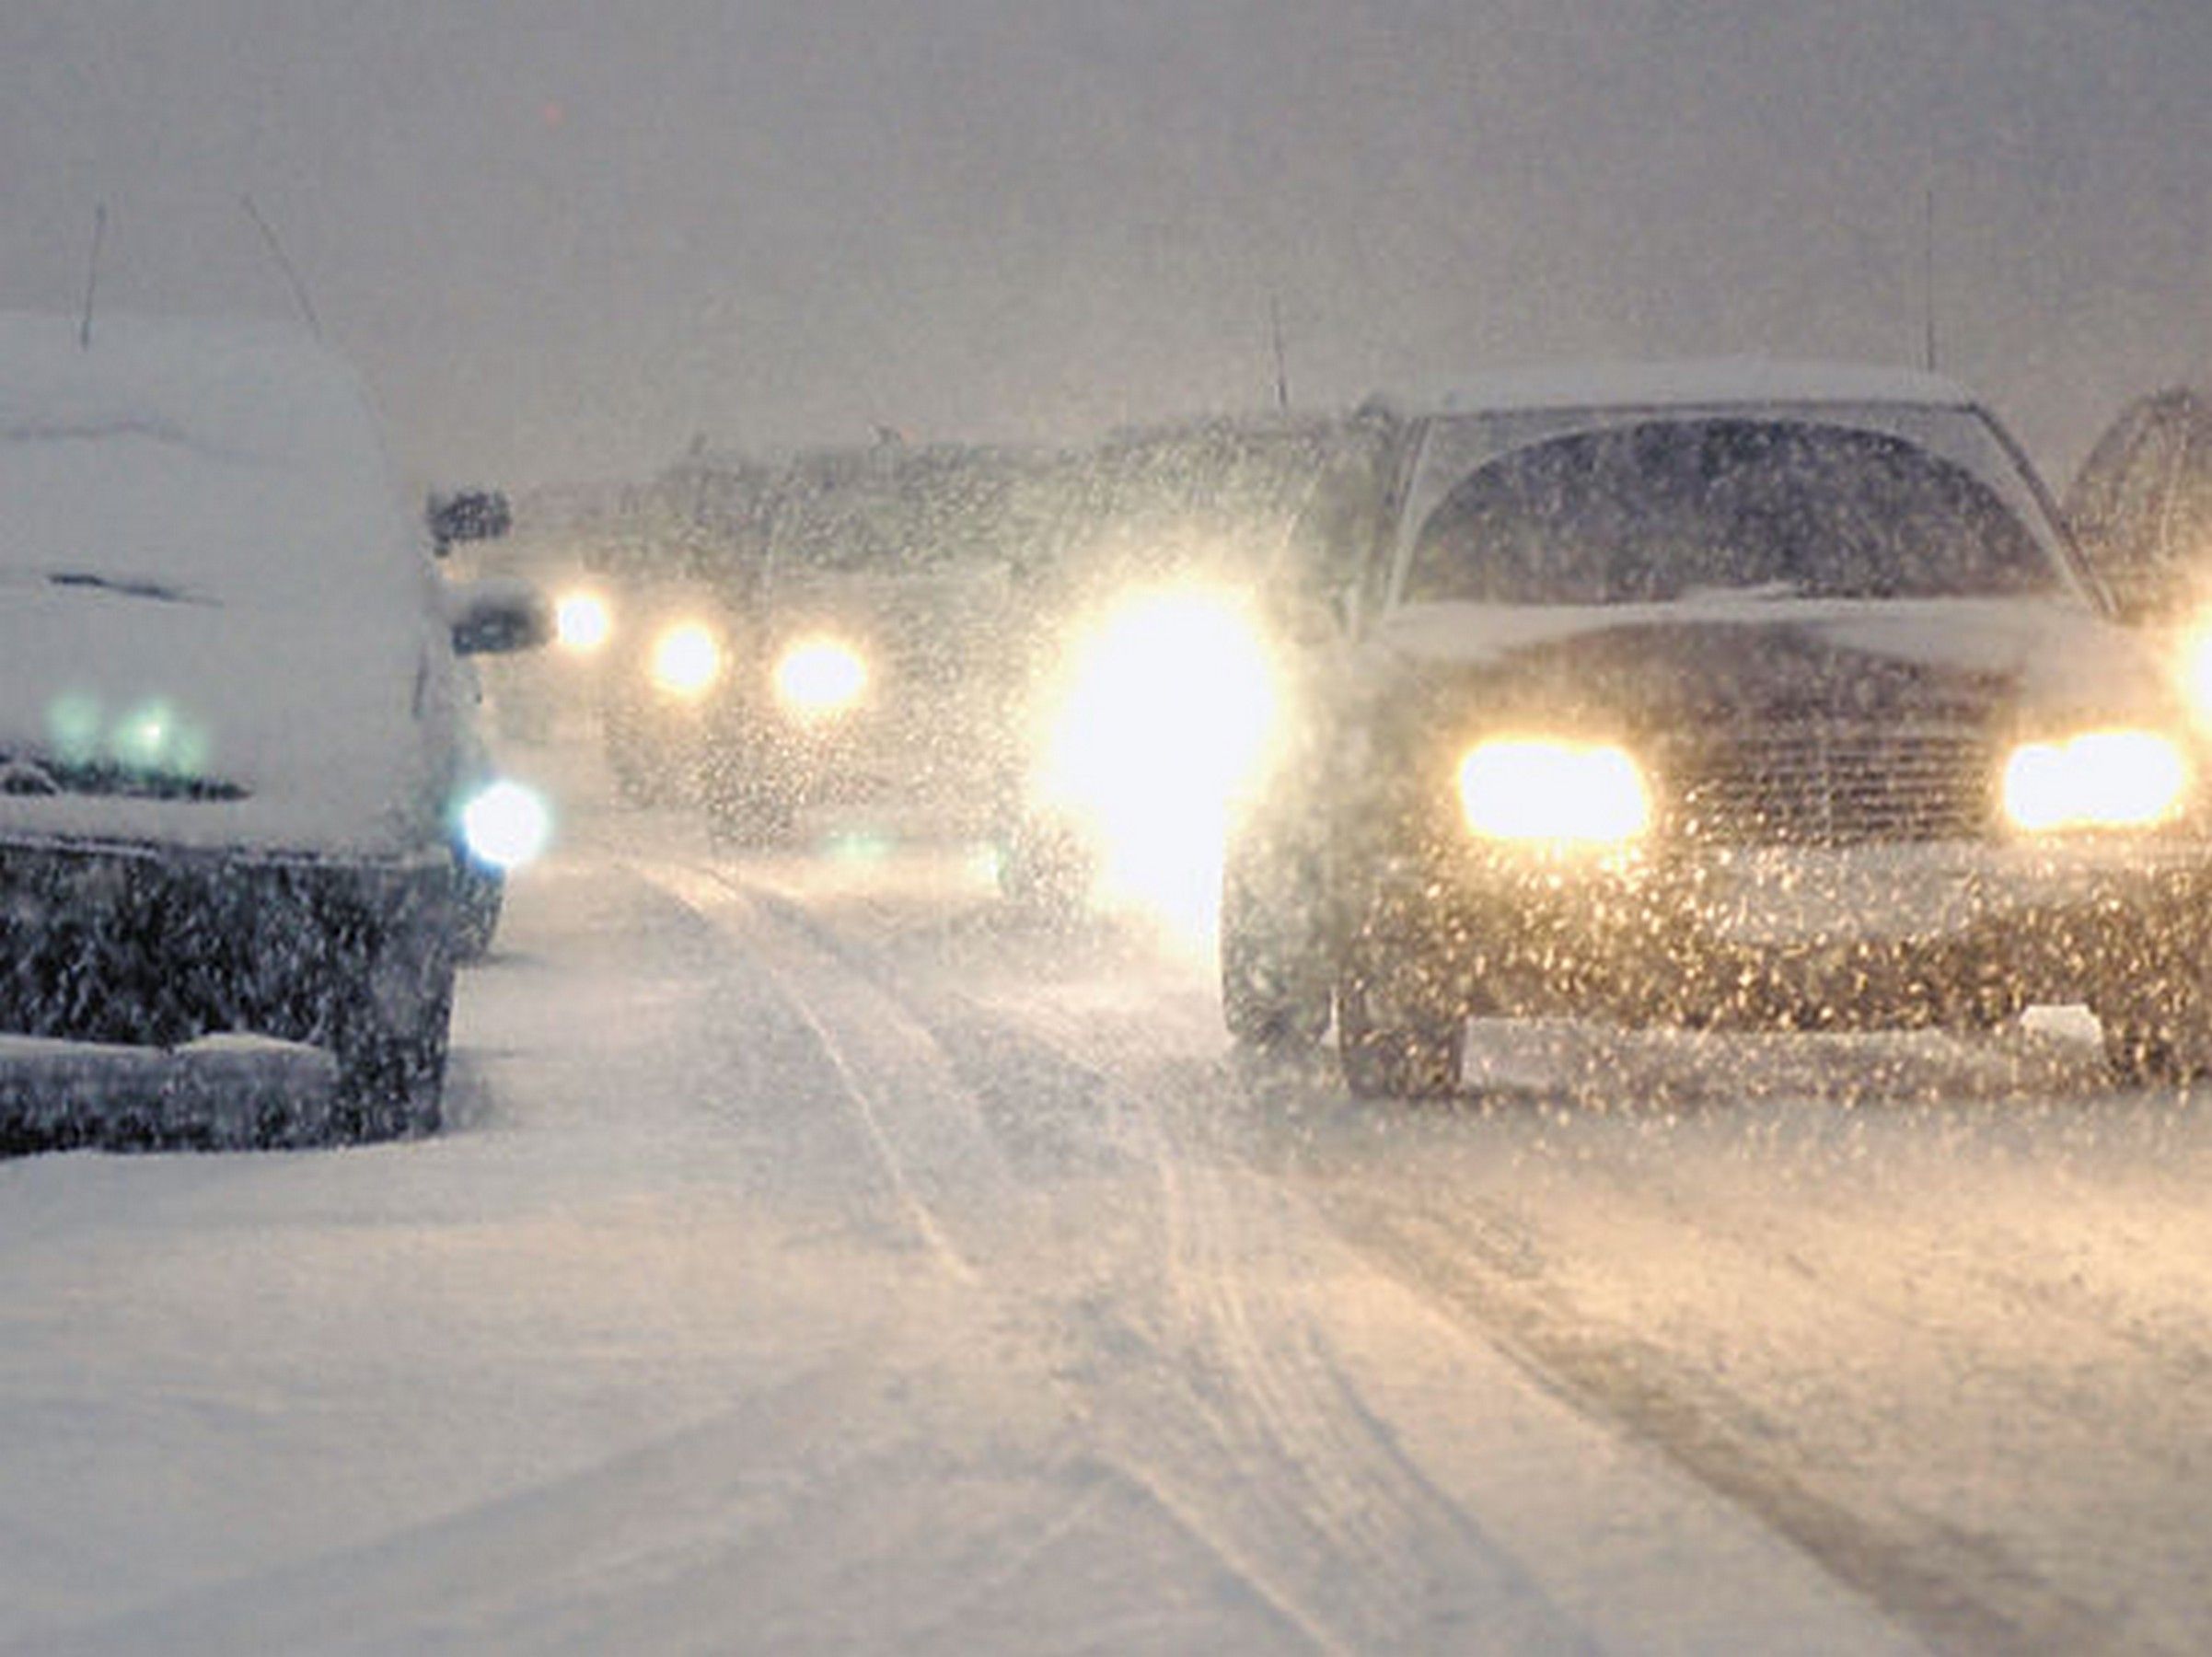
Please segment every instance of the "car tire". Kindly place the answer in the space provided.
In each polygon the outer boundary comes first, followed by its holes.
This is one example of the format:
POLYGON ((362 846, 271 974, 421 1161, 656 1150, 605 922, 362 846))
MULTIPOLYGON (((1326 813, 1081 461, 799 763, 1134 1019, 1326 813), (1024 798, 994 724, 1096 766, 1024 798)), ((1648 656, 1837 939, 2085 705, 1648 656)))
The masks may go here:
POLYGON ((1264 854, 1250 843, 1233 841, 1224 863, 1220 924, 1219 964, 1222 1015, 1231 1037, 1240 1044, 1257 1048, 1295 1049, 1314 1045, 1326 1035, 1332 1013, 1332 986, 1320 883, 1308 869, 1262 862, 1264 854))
POLYGON ((1381 990, 1380 974, 1356 961, 1349 962, 1337 979, 1336 1005, 1339 1062, 1350 1093, 1362 1099, 1444 1097, 1457 1091, 1461 1077, 1465 1020, 1437 1009, 1406 1003, 1381 990))
POLYGON ((375 946, 350 989, 333 1044, 338 1065, 338 1123, 342 1136, 361 1141, 419 1137, 436 1132, 443 1124, 443 1099, 456 972, 451 947, 451 921, 438 927, 420 921, 394 926, 375 946))

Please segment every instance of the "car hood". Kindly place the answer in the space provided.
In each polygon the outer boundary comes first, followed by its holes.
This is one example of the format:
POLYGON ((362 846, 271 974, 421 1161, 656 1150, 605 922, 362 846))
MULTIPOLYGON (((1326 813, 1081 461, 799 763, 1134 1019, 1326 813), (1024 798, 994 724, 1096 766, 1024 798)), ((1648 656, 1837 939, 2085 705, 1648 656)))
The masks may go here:
POLYGON ((2164 666, 2140 637, 2072 603, 2056 599, 1807 600, 1744 596, 1637 606, 1514 608, 1450 603, 1403 607, 1383 620, 1363 651, 1361 680, 1382 706, 1406 713, 1443 700, 1459 718, 1471 698, 1486 724, 1676 730, 1727 724, 1830 721, 1877 724, 1901 719, 2060 725, 2125 719, 2174 723, 2182 714, 2164 666))

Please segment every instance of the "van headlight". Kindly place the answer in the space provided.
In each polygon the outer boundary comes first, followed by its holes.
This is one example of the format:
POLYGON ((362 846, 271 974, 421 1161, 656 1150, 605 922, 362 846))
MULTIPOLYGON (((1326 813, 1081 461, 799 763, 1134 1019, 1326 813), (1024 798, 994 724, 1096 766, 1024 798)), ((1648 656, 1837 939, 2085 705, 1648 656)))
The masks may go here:
POLYGON ((1469 750, 1461 761, 1457 779, 1460 802, 1466 826, 1482 839, 1565 850, 1605 850, 1626 846, 1648 833, 1652 817, 1650 796, 1641 769, 1627 751, 1612 745, 1574 743, 1541 737, 1488 740, 1469 750))
POLYGON ((2192 783, 2191 765, 2182 748, 2169 737, 2148 729, 2112 729, 2081 734, 2063 740, 2023 742, 2007 759, 2001 780, 2001 805, 2008 822, 2031 833, 2073 829, 2150 827, 2174 818, 2184 807, 2192 783))
POLYGON ((779 659, 774 673, 774 690, 781 707, 799 720, 823 720, 845 712, 857 703, 866 689, 870 675, 864 658, 851 646, 832 638, 810 638, 794 643, 779 659))
POLYGON ((702 697, 721 677, 724 659, 721 643, 712 629, 701 621, 687 620, 670 624, 656 636, 648 663, 648 674, 654 688, 677 699, 689 701, 702 697))

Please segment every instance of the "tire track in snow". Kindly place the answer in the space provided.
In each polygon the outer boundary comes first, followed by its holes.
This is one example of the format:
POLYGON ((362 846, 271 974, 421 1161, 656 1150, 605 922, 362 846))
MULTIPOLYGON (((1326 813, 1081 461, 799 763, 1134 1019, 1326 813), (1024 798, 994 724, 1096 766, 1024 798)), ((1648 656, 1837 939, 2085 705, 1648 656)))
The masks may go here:
POLYGON ((955 1240, 948 1209, 974 1215, 1003 1211, 1016 1200, 1015 1186, 999 1149, 981 1123, 974 1096, 955 1072, 932 1034, 897 1001, 778 912, 779 907, 722 871, 658 862, 639 872, 733 937, 806 1029, 831 1070, 914 1234, 955 1278, 973 1285, 980 1277, 970 1253, 955 1240))
MULTIPOLYGON (((1162 1265, 1167 1323, 1154 1337, 1163 1378, 1133 1420, 1111 1421, 1110 1459, 1298 1626, 1321 1651, 1430 1648, 1445 1628, 1497 1649, 1594 1650, 1503 1547, 1416 1465, 1338 1360, 1315 1306, 1284 1269, 1298 1217, 1271 1183, 1222 1165, 1193 1111, 1130 1088, 1084 1035, 1032 1007, 1025 1030, 1110 1098, 1164 1196, 1162 1265)), ((1210 1091, 1211 1067, 1192 1067, 1189 1083, 1201 1098, 1210 1091)))
POLYGON ((1989 1548, 1988 1539, 1947 1533, 1939 1523, 1899 1527, 1833 1497, 1757 1425, 1757 1412, 1716 1376, 1689 1369, 1658 1344, 1581 1314, 1540 1265, 1546 1253, 1537 1235, 1487 1204, 1458 1212, 1463 1199, 1442 1194, 1408 1209, 1402 1188, 1385 1193, 1334 1191, 1322 1199, 1344 1236, 1416 1293, 1444 1304, 1490 1335, 1533 1375, 1593 1418, 1613 1421, 1720 1496, 1754 1513, 1838 1578, 1944 1647, 2053 1656, 2107 1646, 2112 1631, 2104 1618, 1989 1548), (1510 1232, 1520 1235, 1511 1269, 1497 1258, 1497 1240, 1510 1232))

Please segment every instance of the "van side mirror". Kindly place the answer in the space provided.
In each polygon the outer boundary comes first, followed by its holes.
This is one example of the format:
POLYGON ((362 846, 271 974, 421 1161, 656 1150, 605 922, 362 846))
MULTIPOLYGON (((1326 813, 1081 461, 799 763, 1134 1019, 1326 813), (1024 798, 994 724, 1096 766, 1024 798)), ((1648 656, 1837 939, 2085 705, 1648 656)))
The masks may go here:
POLYGON ((456 653, 466 655, 504 654, 542 646, 550 641, 555 631, 552 607, 542 593, 527 582, 511 578, 488 578, 449 586, 445 607, 456 653))
POLYGON ((512 510, 504 491, 473 488, 446 494, 433 494, 426 504, 425 516, 436 555, 446 557, 454 542, 492 539, 505 536, 512 527, 512 510))

